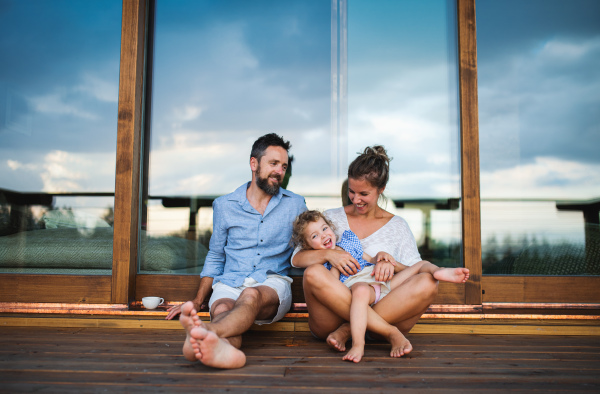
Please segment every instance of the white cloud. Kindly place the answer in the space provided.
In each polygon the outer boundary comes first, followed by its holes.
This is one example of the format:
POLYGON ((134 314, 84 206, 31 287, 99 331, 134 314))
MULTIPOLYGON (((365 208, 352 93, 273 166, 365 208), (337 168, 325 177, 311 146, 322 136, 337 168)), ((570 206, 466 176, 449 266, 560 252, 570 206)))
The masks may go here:
POLYGON ((44 113, 63 115, 70 115, 86 119, 97 119, 96 115, 70 104, 66 102, 65 93, 52 93, 44 95, 30 98, 31 102, 36 111, 44 113))
POLYGON ((481 198, 515 198, 588 199, 600 197, 600 164, 589 164, 549 157, 537 157, 533 163, 520 165, 494 171, 481 171, 481 198))
POLYGON ((173 117, 179 121, 179 122, 184 121, 189 121, 197 119, 201 115, 204 110, 202 107, 190 105, 186 105, 181 108, 175 108, 174 111, 173 117))
POLYGON ((85 74, 82 78, 83 82, 72 90, 83 92, 90 96, 95 98, 100 101, 114 103, 118 103, 118 83, 105 80, 93 75, 85 74))
MULTIPOLYGON (((538 55, 543 58, 547 57, 562 61, 575 62, 580 61, 580 58, 587 55, 600 50, 600 37, 593 37, 582 41, 569 41, 562 38, 548 40, 539 51, 538 55)), ((546 61, 550 61, 550 59, 543 59, 546 61)))

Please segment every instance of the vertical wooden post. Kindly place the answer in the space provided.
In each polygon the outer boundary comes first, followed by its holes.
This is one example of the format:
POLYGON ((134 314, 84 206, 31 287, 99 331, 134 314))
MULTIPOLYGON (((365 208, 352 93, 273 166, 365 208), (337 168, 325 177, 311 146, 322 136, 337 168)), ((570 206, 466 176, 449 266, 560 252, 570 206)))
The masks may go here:
POLYGON ((142 133, 144 58, 146 27, 146 0, 123 0, 119 94, 117 141, 116 183, 115 190, 113 263, 111 303, 128 303, 133 300, 135 292, 139 227, 139 205, 141 137, 142 133))
POLYGON ((470 279, 465 286, 465 304, 482 304, 482 294, 481 279, 482 275, 481 246, 480 201, 478 118, 476 21, 475 0, 457 0, 459 51, 460 107, 461 141, 461 178, 463 238, 463 256, 466 268, 470 268, 470 279))

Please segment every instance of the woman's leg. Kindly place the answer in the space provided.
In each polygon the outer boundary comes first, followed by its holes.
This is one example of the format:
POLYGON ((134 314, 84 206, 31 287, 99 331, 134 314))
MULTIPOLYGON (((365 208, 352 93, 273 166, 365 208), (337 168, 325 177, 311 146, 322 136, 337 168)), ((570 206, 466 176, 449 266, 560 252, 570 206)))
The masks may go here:
MULTIPOLYGON (((346 323, 350 318, 350 309, 352 298, 350 290, 342 283, 328 274, 328 270, 323 265, 312 265, 305 270, 303 280, 304 293, 309 313, 309 326, 312 333, 318 337, 323 339, 327 338, 330 345, 341 351, 345 350, 345 343, 350 337, 350 326, 346 323), (331 332, 337 342, 337 347, 329 341, 331 332)), ((392 357, 399 357, 410 352, 412 348, 410 344, 402 334, 401 330, 396 330, 370 307, 367 311, 367 329, 380 335, 392 343, 392 357)), ((380 301, 377 305, 386 299, 389 295, 380 301)))
POLYGON ((395 326, 404 334, 408 333, 431 304, 437 295, 438 283, 430 273, 420 273, 407 279, 378 302, 373 308, 384 320, 395 326))
POLYGON ((309 327, 312 333, 323 340, 347 320, 342 317, 342 312, 345 308, 349 314, 351 295, 350 290, 342 283, 338 279, 333 277, 327 269, 322 264, 316 264, 310 266, 305 269, 303 277, 303 288, 309 314, 309 327))
MULTIPOLYGON (((305 271, 303 277, 303 284, 304 292, 309 314, 309 326, 312 333, 318 337, 323 339, 345 322, 349 321, 352 298, 350 290, 341 282, 337 279, 333 278, 325 267, 321 265, 311 265, 305 271)), ((369 330, 379 333, 383 335, 384 328, 388 323, 379 316, 370 307, 368 310, 367 326, 369 330)))

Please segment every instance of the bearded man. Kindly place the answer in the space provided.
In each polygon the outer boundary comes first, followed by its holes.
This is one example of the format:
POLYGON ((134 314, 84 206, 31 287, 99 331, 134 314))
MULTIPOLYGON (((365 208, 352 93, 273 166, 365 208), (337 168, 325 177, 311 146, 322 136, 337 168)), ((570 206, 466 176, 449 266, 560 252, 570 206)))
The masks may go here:
POLYGON ((252 180, 244 184, 232 193, 218 198, 213 202, 213 232, 201 277, 200 285, 195 299, 180 306, 170 308, 166 318, 171 319, 178 314, 187 334, 183 347, 183 355, 190 361, 199 361, 208 366, 219 368, 239 368, 245 364, 246 358, 241 350, 242 336, 253 324, 267 324, 280 320, 291 307, 291 279, 287 276, 290 266, 292 225, 295 218, 307 209, 304 198, 280 187, 289 164, 290 143, 272 132, 261 137, 253 144, 250 157, 252 180), (212 294, 208 302, 211 319, 210 323, 201 322, 196 313, 206 300, 212 289, 212 294))

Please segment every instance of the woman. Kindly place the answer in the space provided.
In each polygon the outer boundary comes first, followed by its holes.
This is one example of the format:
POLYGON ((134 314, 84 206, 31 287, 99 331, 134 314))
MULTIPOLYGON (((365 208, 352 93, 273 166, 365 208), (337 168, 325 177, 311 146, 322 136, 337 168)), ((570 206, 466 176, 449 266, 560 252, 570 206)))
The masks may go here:
MULTIPOLYGON (((406 271, 406 279, 371 308, 370 314, 376 313, 389 323, 395 326, 404 334, 409 332, 436 297, 438 289, 438 280, 446 280, 457 283, 466 282, 470 272, 464 268, 458 268, 448 271, 421 260, 414 237, 405 220, 380 208, 378 202, 386 187, 389 177, 389 158, 383 146, 369 147, 350 164, 348 171, 348 195, 351 205, 326 211, 325 215, 331 220, 339 233, 349 229, 359 238, 365 253, 374 256, 381 250, 391 254, 397 262, 397 266, 385 261, 378 262, 374 270, 375 280, 388 282, 396 272, 406 271)), ((303 284, 309 315, 309 326, 312 333, 322 339, 326 338, 329 345, 340 351, 345 351, 345 345, 351 334, 349 323, 351 298, 351 290, 329 273, 323 264, 327 262, 346 275, 356 274, 360 264, 348 253, 340 250, 297 250, 292 259, 292 266, 305 268, 303 284)), ((413 347, 406 338, 401 347, 400 356, 409 353, 413 347)))

